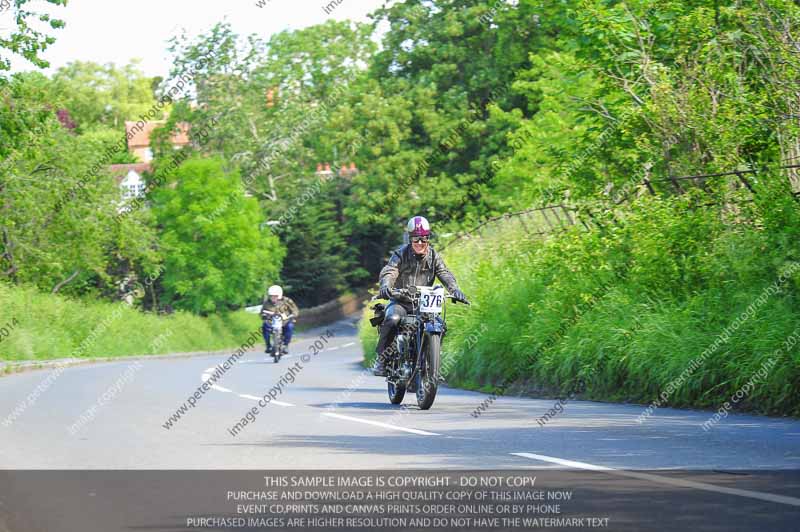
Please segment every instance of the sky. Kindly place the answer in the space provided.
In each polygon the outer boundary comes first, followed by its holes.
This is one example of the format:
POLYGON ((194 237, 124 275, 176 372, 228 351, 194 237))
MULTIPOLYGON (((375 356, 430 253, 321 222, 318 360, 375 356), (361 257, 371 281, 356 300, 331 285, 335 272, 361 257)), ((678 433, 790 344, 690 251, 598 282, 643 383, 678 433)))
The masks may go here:
MULTIPOLYGON (((265 39, 285 29, 298 29, 321 23, 329 19, 368 22, 367 15, 383 4, 383 0, 232 0, 215 2, 199 0, 69 0, 66 7, 51 6, 38 0, 28 4, 65 21, 66 28, 47 31, 57 39, 41 56, 52 65, 44 72, 50 72, 74 60, 127 64, 134 57, 142 60, 140 67, 147 76, 168 76, 172 59, 167 51, 167 40, 185 28, 191 37, 209 30, 216 23, 226 19, 230 22, 234 31, 242 35, 256 34, 265 39)), ((12 71, 39 70, 24 59, 15 58, 12 62, 12 71)))

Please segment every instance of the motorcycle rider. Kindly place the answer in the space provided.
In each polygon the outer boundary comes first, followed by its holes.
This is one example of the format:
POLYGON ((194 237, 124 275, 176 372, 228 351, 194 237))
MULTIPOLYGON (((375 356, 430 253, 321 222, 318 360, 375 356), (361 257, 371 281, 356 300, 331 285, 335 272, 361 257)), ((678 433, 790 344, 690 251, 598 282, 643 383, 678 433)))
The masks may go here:
POLYGON ((267 294, 262 303, 262 309, 261 316, 264 321, 262 327, 262 334, 266 344, 266 353, 270 354, 271 346, 271 337, 272 329, 271 320, 266 316, 266 312, 278 313, 284 317, 284 321, 282 330, 283 346, 280 348, 285 355, 288 351, 288 346, 291 340, 293 334, 295 321, 299 316, 299 309, 296 303, 289 296, 284 296, 282 287, 278 285, 273 285, 268 288, 267 294))
POLYGON ((420 215, 409 219, 406 229, 410 242, 394 251, 387 264, 380 272, 380 285, 379 298, 390 300, 385 312, 385 317, 380 329, 380 336, 376 349, 377 355, 372 373, 377 376, 387 376, 383 353, 392 340, 396 329, 402 318, 414 310, 408 302, 392 299, 391 290, 406 288, 413 286, 431 286, 437 277, 458 301, 468 303, 466 296, 459 288, 455 276, 449 271, 441 257, 437 254, 429 243, 431 233, 429 221, 420 215))

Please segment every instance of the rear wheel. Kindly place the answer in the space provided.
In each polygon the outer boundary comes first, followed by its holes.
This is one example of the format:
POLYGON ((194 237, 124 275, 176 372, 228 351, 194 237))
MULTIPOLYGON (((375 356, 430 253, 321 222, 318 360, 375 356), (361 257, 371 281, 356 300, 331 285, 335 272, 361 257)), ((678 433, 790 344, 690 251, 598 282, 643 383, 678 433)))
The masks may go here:
POLYGON ((441 336, 433 334, 424 336, 424 367, 419 369, 416 378, 416 396, 419 408, 422 410, 430 409, 434 401, 438 388, 439 379, 441 336))

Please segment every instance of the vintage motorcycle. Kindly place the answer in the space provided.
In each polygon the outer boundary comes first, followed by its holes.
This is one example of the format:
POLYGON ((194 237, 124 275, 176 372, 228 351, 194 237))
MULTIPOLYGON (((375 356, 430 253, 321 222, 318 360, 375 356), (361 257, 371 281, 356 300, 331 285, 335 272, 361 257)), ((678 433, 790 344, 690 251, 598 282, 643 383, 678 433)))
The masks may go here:
MULTIPOLYGON (((440 367, 441 343, 446 330, 444 303, 447 298, 457 301, 452 295, 445 295, 443 286, 412 286, 407 289, 396 289, 392 291, 393 299, 410 303, 413 310, 398 325, 394 343, 387 346, 386 359, 388 396, 392 404, 399 404, 403 401, 406 391, 415 392, 418 405, 421 410, 430 409, 435 399, 441 377, 439 373, 440 367)), ((381 305, 376 310, 378 315, 371 322, 379 327, 383 318, 381 305)))
POLYGON ((290 317, 285 317, 277 313, 265 310, 262 310, 262 316, 271 323, 271 348, 269 354, 273 357, 274 363, 278 363, 282 355, 285 354, 283 348, 283 326, 286 320, 290 319, 290 317))

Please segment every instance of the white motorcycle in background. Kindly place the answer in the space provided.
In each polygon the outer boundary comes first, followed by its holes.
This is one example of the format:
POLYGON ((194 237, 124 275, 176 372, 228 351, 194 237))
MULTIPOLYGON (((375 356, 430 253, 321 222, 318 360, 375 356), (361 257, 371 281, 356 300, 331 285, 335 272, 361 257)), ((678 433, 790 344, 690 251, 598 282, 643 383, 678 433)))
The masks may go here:
POLYGON ((283 350, 283 329, 284 323, 292 316, 284 316, 278 313, 265 310, 262 310, 262 316, 271 323, 271 348, 268 354, 273 357, 274 363, 278 363, 282 355, 285 354, 283 350))

